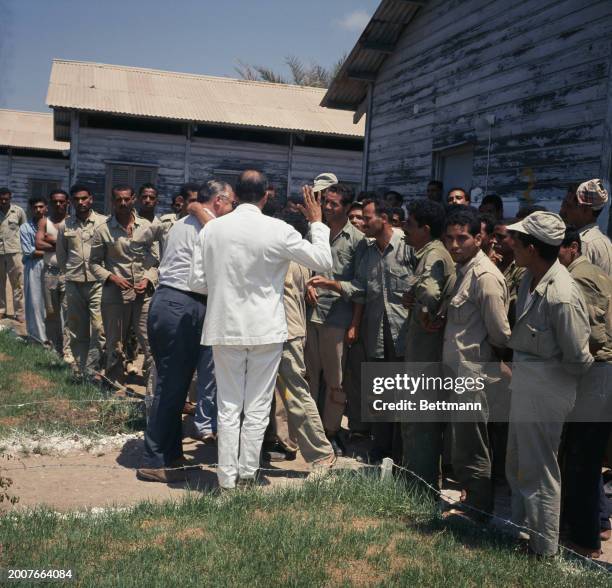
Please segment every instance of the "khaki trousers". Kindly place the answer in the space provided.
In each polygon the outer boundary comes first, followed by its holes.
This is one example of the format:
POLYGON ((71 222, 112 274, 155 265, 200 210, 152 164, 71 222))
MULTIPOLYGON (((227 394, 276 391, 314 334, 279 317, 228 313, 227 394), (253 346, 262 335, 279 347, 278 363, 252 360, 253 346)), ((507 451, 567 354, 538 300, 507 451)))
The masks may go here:
POLYGON ((60 274, 59 268, 53 267, 45 266, 43 272, 43 279, 44 289, 43 293, 46 313, 45 320, 45 327, 47 339, 51 344, 60 357, 65 357, 70 355, 70 340, 68 332, 65 326, 66 311, 67 311, 65 295, 65 280, 64 276, 60 274))
POLYGON ((6 289, 8 281, 12 289, 13 305, 13 311, 18 321, 24 322, 25 318, 24 310, 23 287, 23 276, 24 272, 21 253, 14 254, 4 254, 0 255, 0 315, 5 314, 7 310, 6 289))
POLYGON ((147 334, 147 320, 151 296, 147 294, 138 295, 134 301, 128 302, 105 301, 103 288, 102 301, 102 316, 106 341, 106 377, 121 384, 125 383, 125 365, 127 360, 125 352, 126 341, 132 327, 133 327, 144 356, 143 369, 143 379, 148 383, 152 365, 152 359, 147 334))
POLYGON ((321 419, 305 378, 306 372, 304 361, 304 338, 297 338, 284 343, 278 373, 278 395, 284 406, 289 433, 294 433, 301 453, 305 461, 311 463, 328 458, 333 454, 333 450, 326 436, 321 419))
POLYGON ((322 372, 326 385, 322 420, 325 431, 329 435, 334 435, 340 430, 342 417, 346 406, 346 395, 342 386, 342 377, 344 366, 345 346, 344 342, 345 328, 327 326, 315 323, 308 322, 305 356, 305 363, 310 390, 314 399, 318 404, 318 399, 322 372))
POLYGON ((561 474, 557 456, 564 423, 574 404, 575 395, 566 392, 512 389, 511 406, 506 463, 506 476, 512 493, 512 517, 514 523, 525 527, 530 535, 529 543, 532 550, 541 555, 555 555, 558 549, 561 496, 561 474))
POLYGON ((104 333, 101 312, 102 284, 98 282, 81 282, 67 281, 65 298, 67 310, 66 317, 66 324, 70 339, 70 346, 75 362, 75 366, 81 375, 91 375, 101 368, 100 364, 104 342, 104 333))

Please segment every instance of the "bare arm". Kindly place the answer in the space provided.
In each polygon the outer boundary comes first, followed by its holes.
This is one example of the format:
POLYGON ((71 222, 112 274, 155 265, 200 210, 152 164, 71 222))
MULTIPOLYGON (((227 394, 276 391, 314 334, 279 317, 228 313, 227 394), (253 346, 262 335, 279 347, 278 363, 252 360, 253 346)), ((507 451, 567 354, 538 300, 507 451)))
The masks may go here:
POLYGON ((44 217, 39 220, 37 232, 35 238, 35 246, 37 250, 44 252, 51 252, 55 250, 55 240, 52 244, 47 241, 46 226, 46 217, 44 217))

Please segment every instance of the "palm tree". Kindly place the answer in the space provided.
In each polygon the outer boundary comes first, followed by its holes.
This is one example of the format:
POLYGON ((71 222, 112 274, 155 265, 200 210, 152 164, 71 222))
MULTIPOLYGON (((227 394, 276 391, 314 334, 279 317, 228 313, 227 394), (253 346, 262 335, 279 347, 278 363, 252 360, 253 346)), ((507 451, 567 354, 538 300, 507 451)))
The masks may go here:
POLYGON ((238 59, 238 65, 235 69, 242 79, 256 81, 258 81, 324 88, 328 87, 340 69, 346 58, 346 53, 332 67, 327 68, 316 63, 305 65, 303 61, 295 56, 289 56, 285 58, 285 63, 288 67, 290 71, 291 77, 280 74, 268 67, 257 65, 248 64, 238 59))

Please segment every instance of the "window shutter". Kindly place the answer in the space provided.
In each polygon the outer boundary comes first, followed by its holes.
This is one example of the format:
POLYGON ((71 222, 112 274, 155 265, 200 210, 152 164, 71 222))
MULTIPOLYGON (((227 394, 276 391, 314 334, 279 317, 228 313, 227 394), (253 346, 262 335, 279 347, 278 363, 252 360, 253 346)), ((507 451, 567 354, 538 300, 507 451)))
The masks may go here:
POLYGON ((123 164, 107 164, 107 173, 105 207, 106 212, 110 213, 111 209, 111 191, 113 186, 119 184, 126 184, 132 187, 136 192, 142 184, 149 182, 154 183, 157 176, 157 167, 123 164))
POLYGON ((31 178, 29 181, 30 187, 30 196, 38 198, 47 198, 52 190, 61 188, 61 184, 58 180, 53 180, 35 179, 31 178))
POLYGON ((156 168, 134 167, 134 188, 137 192, 141 186, 146 183, 155 183, 156 177, 156 168))

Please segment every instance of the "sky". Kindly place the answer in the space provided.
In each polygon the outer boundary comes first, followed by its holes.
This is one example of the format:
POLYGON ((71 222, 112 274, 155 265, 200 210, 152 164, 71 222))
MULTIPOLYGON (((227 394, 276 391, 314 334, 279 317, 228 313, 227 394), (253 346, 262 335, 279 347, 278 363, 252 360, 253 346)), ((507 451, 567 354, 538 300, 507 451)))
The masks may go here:
POLYGON ((143 67, 199 74, 238 77, 235 68, 239 59, 246 63, 269 66, 280 73, 289 74, 283 59, 292 54, 306 63, 314 62, 329 67, 352 48, 380 1, 377 0, 178 0, 0 0, 0 108, 39 111, 48 111, 45 101, 52 59, 58 58, 143 67))

